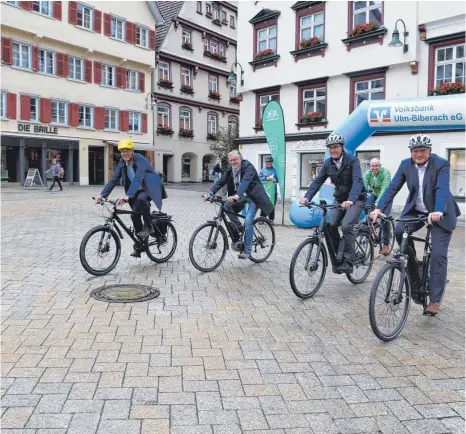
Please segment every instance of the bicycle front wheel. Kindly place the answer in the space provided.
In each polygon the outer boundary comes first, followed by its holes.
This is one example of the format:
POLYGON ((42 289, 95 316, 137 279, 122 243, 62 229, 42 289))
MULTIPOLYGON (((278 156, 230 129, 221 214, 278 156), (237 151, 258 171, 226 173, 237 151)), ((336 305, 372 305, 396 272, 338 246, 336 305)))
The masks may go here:
POLYGON ((84 269, 89 273, 96 276, 101 276, 106 274, 113 270, 118 263, 121 253, 121 243, 117 233, 105 226, 97 226, 88 231, 81 242, 79 254, 81 263, 84 269))
POLYGON ((202 272, 209 272, 215 270, 221 263, 225 257, 228 244, 228 239, 224 228, 213 223, 205 223, 196 229, 191 238, 189 244, 189 255, 191 263, 193 264, 195 268, 202 272))
POLYGON ((273 226, 268 219, 263 217, 259 217, 254 220, 254 231, 252 248, 250 258, 250 260, 256 263, 260 263, 266 261, 271 255, 275 245, 275 232, 273 226))
POLYGON ((356 236, 354 247, 354 257, 353 272, 346 274, 349 281, 355 284, 363 283, 369 275, 374 261, 374 248, 368 232, 360 229, 356 236))
POLYGON ((382 341, 390 341, 396 338, 403 328, 406 322, 410 308, 411 296, 410 282, 408 272, 406 271, 400 295, 399 287, 402 276, 401 263, 389 262, 379 271, 373 284, 369 302, 369 314, 371 327, 375 335, 382 341))
POLYGON ((172 222, 160 221, 155 223, 155 232, 157 235, 156 240, 152 240, 148 243, 146 251, 147 255, 153 262, 160 263, 167 262, 175 253, 177 245, 177 232, 172 222), (164 227, 164 230, 158 230, 157 226, 164 227))
POLYGON ((302 299, 306 299, 314 296, 318 291, 322 285, 326 273, 327 263, 327 253, 323 244, 319 244, 315 239, 309 238, 301 243, 295 251, 291 261, 289 275, 291 287, 296 296, 302 299))

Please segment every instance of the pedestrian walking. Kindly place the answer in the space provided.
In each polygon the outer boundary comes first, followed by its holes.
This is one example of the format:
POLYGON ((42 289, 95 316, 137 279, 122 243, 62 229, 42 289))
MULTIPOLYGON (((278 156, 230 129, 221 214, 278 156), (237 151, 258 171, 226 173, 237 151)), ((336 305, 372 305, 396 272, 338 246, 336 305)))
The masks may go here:
POLYGON ((60 181, 60 177, 63 177, 64 170, 59 162, 58 163, 55 157, 53 160, 52 158, 52 164, 50 168, 46 173, 51 172, 51 173, 53 177, 53 182, 51 186, 48 190, 48 191, 52 191, 55 185, 55 182, 57 182, 60 189, 59 191, 63 191, 63 189, 62 185, 60 181))

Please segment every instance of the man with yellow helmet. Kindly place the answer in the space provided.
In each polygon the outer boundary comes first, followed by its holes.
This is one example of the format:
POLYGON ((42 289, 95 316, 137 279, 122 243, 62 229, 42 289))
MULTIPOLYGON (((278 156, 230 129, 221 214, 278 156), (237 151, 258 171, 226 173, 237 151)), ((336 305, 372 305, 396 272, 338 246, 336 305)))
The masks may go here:
MULTIPOLYGON (((118 199, 117 206, 129 201, 132 210, 140 214, 132 214, 131 218, 133 222, 135 233, 141 238, 147 238, 153 231, 150 214, 150 203, 151 199, 155 203, 159 210, 162 208, 162 199, 167 197, 162 180, 145 157, 138 153, 134 153, 134 144, 132 139, 125 139, 118 142, 118 151, 121 152, 121 158, 111 178, 105 186, 101 193, 96 198, 96 202, 103 197, 107 197, 122 177, 126 195, 124 198, 118 199), (141 220, 141 213, 142 215, 143 224, 141 220)), ((140 252, 135 249, 130 256, 140 257, 140 252)))

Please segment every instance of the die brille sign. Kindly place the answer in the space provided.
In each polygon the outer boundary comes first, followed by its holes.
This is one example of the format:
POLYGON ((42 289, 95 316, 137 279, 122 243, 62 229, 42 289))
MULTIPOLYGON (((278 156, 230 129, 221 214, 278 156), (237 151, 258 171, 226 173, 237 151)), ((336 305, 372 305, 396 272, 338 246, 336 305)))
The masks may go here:
POLYGON ((41 134, 49 134, 58 135, 58 127, 46 126, 38 125, 34 125, 22 123, 18 123, 18 130, 19 132, 23 132, 41 134))

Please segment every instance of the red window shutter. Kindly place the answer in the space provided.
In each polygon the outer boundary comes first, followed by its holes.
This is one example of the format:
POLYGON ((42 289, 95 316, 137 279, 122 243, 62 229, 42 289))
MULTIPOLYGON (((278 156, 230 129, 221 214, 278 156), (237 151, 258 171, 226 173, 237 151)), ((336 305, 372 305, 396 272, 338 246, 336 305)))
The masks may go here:
POLYGON ((10 119, 16 119, 17 113, 17 95, 13 93, 7 93, 7 117, 10 119))
POLYGON ((45 98, 41 98, 40 101, 40 121, 43 123, 50 123, 51 121, 51 115, 52 103, 50 99, 45 98))
POLYGON ((31 1, 20 1, 20 3, 21 7, 27 10, 32 10, 33 8, 33 2, 31 1))
POLYGON ((33 46, 32 55, 32 63, 33 71, 39 71, 39 50, 38 46, 33 46))
POLYGON ((89 83, 92 83, 92 61, 88 60, 86 60, 84 61, 85 65, 85 81, 89 83))
POLYGON ((95 129, 104 129, 105 127, 105 108, 103 107, 94 107, 94 125, 95 129))
POLYGON ((13 56, 12 55, 12 39, 4 37, 2 37, 2 54, 1 52, 2 58, 2 63, 7 64, 11 65, 12 63, 13 56))
POLYGON ((53 17, 58 20, 62 20, 62 2, 60 1, 54 1, 53 4, 53 17))
POLYGON ((142 113, 142 133, 147 133, 148 122, 148 118, 147 113, 142 113))
POLYGON ((141 72, 139 72, 139 91, 143 93, 145 92, 145 73, 141 72))
POLYGON ((111 17, 109 14, 105 14, 104 12, 104 35, 107 36, 111 36, 111 17))
POLYGON ((102 66, 100 62, 98 62, 94 61, 94 83, 96 83, 100 84, 102 80, 102 66))
POLYGON ((126 77, 127 70, 124 68, 122 68, 122 88, 125 89, 127 88, 127 75, 126 77))
POLYGON ((69 11, 68 15, 69 23, 72 24, 77 25, 78 21, 77 18, 77 2, 75 1, 70 1, 69 4, 69 11))
POLYGON ((20 95, 20 120, 29 121, 31 116, 30 115, 31 111, 30 110, 30 97, 26 95, 20 95))
POLYGON ((69 125, 75 127, 79 125, 79 104, 75 103, 70 103, 69 106, 69 125))
POLYGON ((57 52, 56 55, 56 67, 57 75, 61 77, 65 76, 64 75, 64 54, 62 53, 57 52))
POLYGON ((102 12, 98 10, 94 10, 94 30, 95 32, 100 34, 101 33, 102 23, 102 12))
POLYGON ((64 62, 64 77, 68 77, 69 75, 69 58, 68 54, 63 54, 64 62))
POLYGON ((120 113, 120 131, 128 131, 129 127, 129 112, 124 110, 121 110, 120 113))
POLYGON ((133 32, 134 34, 133 25, 135 28, 135 25, 131 22, 127 21, 126 24, 126 41, 129 43, 135 43, 135 37, 133 40, 133 32))
POLYGON ((155 51, 156 43, 156 33, 154 30, 150 30, 149 33, 149 47, 150 49, 155 51))
POLYGON ((117 67, 116 70, 116 85, 118 88, 122 88, 122 73, 123 68, 119 67, 117 67))

